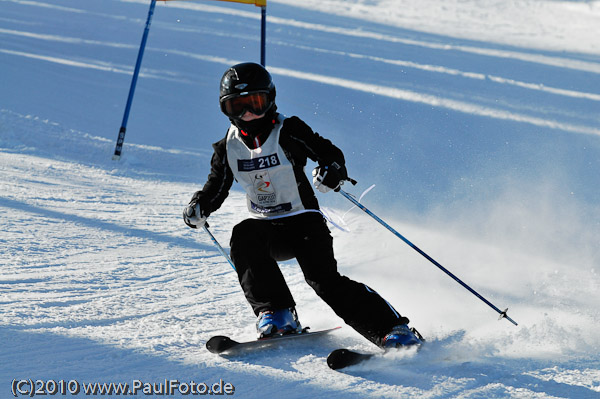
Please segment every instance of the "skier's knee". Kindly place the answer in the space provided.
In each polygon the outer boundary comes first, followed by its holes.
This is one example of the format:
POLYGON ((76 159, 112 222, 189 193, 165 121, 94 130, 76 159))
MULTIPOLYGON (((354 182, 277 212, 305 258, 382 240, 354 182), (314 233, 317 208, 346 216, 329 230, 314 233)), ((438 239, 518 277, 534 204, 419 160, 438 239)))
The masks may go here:
POLYGON ((306 276, 305 280, 313 289, 319 296, 322 296, 336 291, 342 288, 344 284, 344 277, 337 272, 332 273, 328 273, 317 276, 306 276))

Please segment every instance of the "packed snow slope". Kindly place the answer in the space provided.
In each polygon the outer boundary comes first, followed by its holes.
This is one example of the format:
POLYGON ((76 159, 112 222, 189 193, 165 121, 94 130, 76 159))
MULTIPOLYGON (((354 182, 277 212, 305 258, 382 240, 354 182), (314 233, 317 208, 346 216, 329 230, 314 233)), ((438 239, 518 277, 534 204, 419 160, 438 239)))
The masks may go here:
MULTIPOLYGON (((331 226, 340 271, 375 288, 415 325, 428 341, 421 351, 392 354, 340 373, 327 369, 325 357, 338 346, 373 352, 378 349, 347 327, 325 338, 236 356, 214 356, 204 349, 205 340, 219 333, 252 340, 254 317, 244 299, 234 272, 203 232, 186 228, 179 215, 193 193, 205 183, 212 144, 224 135, 229 121, 218 110, 218 81, 228 65, 259 58, 260 11, 254 6, 212 1, 160 2, 156 9, 129 120, 122 160, 111 159, 148 10, 149 0, 0 0, 0 288, 0 397, 10 397, 19 380, 76 382, 82 389, 74 397, 115 397, 106 393, 86 394, 86 382, 159 384, 168 381, 232 384, 234 397, 427 398, 595 398, 600 396, 600 205, 600 1, 420 1, 270 0, 268 10, 266 63, 276 81, 278 110, 287 115, 297 115, 344 150, 350 175, 360 182, 346 190, 358 196, 375 184, 361 202, 502 310, 507 306, 518 327, 498 318, 494 311, 373 220, 334 192, 318 197, 340 229, 331 226)), ((302 323, 316 329, 343 324, 306 285, 295 261, 281 266, 296 298, 302 323)), ((227 250, 230 229, 246 216, 244 198, 236 186, 221 210, 210 216, 211 230, 227 250)), ((140 390, 137 397, 188 397, 180 389, 167 396, 145 394, 140 390)))

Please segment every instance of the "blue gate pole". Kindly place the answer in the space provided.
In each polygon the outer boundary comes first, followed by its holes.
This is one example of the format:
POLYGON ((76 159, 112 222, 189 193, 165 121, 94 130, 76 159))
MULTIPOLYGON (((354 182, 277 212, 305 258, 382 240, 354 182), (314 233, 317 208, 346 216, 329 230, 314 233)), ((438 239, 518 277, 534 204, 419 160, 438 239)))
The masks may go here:
POLYGON ((373 213, 348 193, 340 189, 340 193, 363 211, 373 218, 383 226, 432 263, 477 297, 493 309, 500 314, 500 319, 505 318, 516 326, 518 324, 506 314, 508 309, 502 311, 465 283, 436 261, 402 235, 373 213))
POLYGON ((266 47, 266 6, 261 6, 261 64, 264 68, 266 65, 266 54, 265 56, 266 51, 265 47, 266 47))
POLYGON ((120 160, 122 149, 125 136, 127 122, 129 117, 130 110, 134 94, 138 76, 148 35, 155 6, 157 0, 151 0, 151 2, 146 23, 141 42, 134 71, 128 96, 123 118, 119 132, 114 154, 112 158, 114 160, 120 160))

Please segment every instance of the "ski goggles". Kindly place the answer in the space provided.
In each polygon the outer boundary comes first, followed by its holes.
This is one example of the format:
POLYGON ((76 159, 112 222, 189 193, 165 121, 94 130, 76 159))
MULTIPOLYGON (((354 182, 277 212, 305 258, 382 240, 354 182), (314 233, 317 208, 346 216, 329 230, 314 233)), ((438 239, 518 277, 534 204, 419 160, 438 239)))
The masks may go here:
POLYGON ((235 118, 240 118, 248 111, 256 115, 262 115, 271 107, 271 103, 268 92, 254 92, 242 95, 237 95, 221 100, 221 109, 227 116, 235 118))

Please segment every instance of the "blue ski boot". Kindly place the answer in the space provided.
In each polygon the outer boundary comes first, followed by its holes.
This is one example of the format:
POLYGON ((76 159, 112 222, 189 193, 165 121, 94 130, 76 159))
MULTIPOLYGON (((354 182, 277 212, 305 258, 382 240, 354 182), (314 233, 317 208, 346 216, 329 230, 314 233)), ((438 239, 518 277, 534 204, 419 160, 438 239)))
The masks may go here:
POLYGON ((424 340, 417 330, 413 328, 409 328, 406 324, 394 327, 391 332, 386 335, 385 336, 382 341, 382 347, 385 349, 405 347, 422 344, 424 340))
POLYGON ((258 336, 259 339, 269 337, 276 335, 281 335, 299 332, 303 331, 294 308, 289 309, 285 309, 273 311, 264 311, 260 313, 256 324, 258 336))

